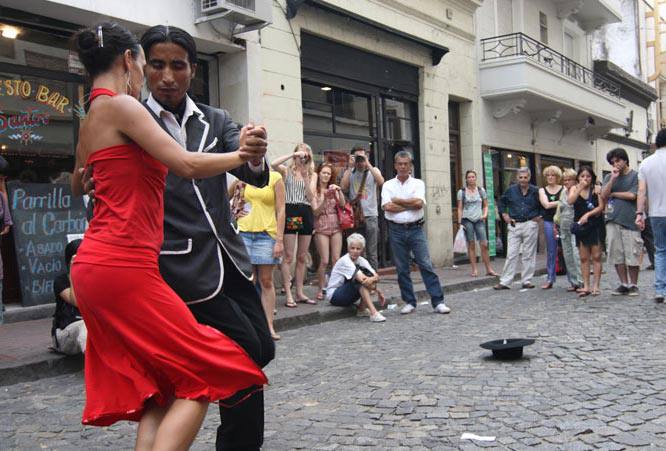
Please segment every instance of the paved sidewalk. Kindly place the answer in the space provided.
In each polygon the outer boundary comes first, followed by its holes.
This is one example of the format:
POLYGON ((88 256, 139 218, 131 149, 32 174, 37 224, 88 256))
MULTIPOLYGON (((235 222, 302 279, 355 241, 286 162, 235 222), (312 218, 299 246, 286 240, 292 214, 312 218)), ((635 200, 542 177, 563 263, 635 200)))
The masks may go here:
MULTIPOLYGON (((33 320, 0 325, 0 386, 9 385, 17 383, 82 370, 84 359, 80 356, 73 357, 60 355, 49 350, 51 343, 50 331, 51 327, 51 318, 33 320)), ((305 326, 354 316, 354 310, 330 306, 328 302, 322 301, 315 305, 300 304, 297 308, 284 307, 285 295, 279 295, 277 301, 277 311, 275 326, 278 332, 305 326)), ((470 264, 455 267, 437 268, 437 272, 444 287, 445 299, 447 294, 472 290, 489 286, 497 283, 497 278, 484 276, 470 277, 470 264)), ((396 273, 382 276, 379 287, 384 291, 389 309, 398 308, 395 304, 401 304, 396 273)), ((419 301, 427 301, 428 297, 418 271, 412 273, 415 291, 419 301)), ((537 274, 544 274, 545 256, 537 255, 537 274)), ((497 258, 493 263, 496 272, 500 273, 505 260, 497 258)), ((306 286, 306 294, 313 299, 317 291, 316 286, 306 286)), ((478 269, 484 274, 482 263, 478 269)), ((533 281, 538 286, 540 281, 533 281)))

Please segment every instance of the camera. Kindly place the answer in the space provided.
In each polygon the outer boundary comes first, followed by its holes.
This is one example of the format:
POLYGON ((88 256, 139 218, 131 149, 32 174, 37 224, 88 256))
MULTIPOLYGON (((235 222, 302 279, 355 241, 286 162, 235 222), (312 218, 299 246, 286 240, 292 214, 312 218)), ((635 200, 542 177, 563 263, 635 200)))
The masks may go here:
POLYGON ((357 163, 360 163, 365 162, 365 157, 362 155, 356 155, 354 160, 356 164, 357 163))

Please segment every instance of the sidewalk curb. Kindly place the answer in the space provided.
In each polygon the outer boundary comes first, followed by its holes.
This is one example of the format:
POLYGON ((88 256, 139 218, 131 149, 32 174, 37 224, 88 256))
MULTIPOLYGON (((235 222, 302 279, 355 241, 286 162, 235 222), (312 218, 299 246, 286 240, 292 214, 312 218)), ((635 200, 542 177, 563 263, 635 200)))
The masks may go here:
MULTIPOLYGON (((67 356, 45 351, 43 355, 32 361, 21 362, 14 366, 0 368, 0 386, 4 386, 82 371, 84 364, 83 356, 67 356)), ((283 318, 275 318, 275 328, 280 332, 337 320, 355 317, 354 309, 336 307, 327 305, 321 310, 283 318)), ((449 295, 481 288, 490 287, 497 283, 498 278, 485 276, 474 280, 462 282, 458 282, 443 286, 445 297, 449 295)), ((418 301, 428 300, 429 297, 425 289, 414 291, 418 301)), ((387 296, 387 304, 400 303, 402 299, 398 296, 387 296)), ((535 276, 543 275, 547 272, 542 268, 535 271, 535 276)), ((520 279, 518 274, 515 279, 520 279)))

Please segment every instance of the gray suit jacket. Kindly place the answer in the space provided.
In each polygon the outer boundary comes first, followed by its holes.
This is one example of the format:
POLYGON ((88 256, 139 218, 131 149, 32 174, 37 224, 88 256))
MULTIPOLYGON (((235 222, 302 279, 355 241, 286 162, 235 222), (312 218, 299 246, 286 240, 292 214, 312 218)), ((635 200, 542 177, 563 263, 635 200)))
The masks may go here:
MULTIPOLYGON (((226 174, 199 180, 185 179, 168 172, 164 200, 164 241, 159 259, 160 271, 165 280, 186 303, 202 302, 214 298, 222 289, 224 269, 222 253, 226 254, 240 272, 249 279, 252 273, 252 267, 243 242, 238 233, 231 215, 227 189, 226 174)), ((226 111, 201 104, 197 104, 203 115, 195 112, 186 122, 187 140, 187 150, 193 152, 231 152, 239 148, 239 130, 226 111)), ((269 169, 266 161, 262 173, 255 173, 245 164, 230 172, 239 179, 255 186, 264 187, 269 181, 269 169)), ((166 129, 160 118, 153 114, 158 122, 166 129)))

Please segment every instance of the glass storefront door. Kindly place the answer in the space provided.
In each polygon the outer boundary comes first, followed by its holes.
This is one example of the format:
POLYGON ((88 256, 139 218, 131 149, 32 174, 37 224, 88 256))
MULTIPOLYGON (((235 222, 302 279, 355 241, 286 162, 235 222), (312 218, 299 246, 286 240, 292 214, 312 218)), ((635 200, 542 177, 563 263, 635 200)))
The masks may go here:
MULTIPOLYGON (((386 179, 394 177, 393 157, 397 151, 406 150, 411 152, 415 159, 415 176, 420 176, 418 137, 417 105, 415 101, 393 96, 384 95, 369 85, 365 93, 356 83, 354 90, 310 80, 302 80, 304 140, 312 147, 316 162, 328 161, 334 163, 340 176, 347 167, 350 149, 356 145, 360 144, 370 151, 372 164, 379 168, 386 179)), ((385 221, 380 221, 380 239, 379 259, 381 267, 390 265, 390 252, 385 221)), ((383 218, 381 208, 378 213, 383 218)))

